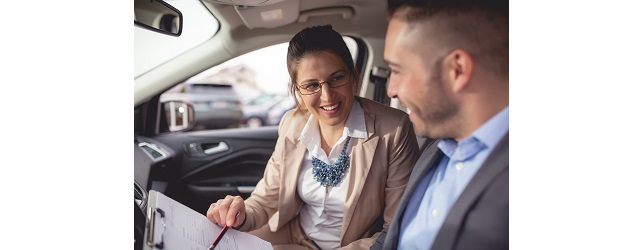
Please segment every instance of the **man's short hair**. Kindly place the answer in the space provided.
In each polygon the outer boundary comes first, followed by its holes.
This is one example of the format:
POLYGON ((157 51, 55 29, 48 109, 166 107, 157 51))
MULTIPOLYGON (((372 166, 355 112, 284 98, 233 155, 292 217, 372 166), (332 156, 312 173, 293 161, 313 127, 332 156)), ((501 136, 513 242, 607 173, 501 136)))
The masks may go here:
POLYGON ((461 13, 471 11, 484 11, 502 15, 508 18, 508 0, 388 0, 388 12, 391 17, 400 7, 410 7, 416 10, 416 17, 427 17, 442 12, 456 13, 457 12, 461 13))
POLYGON ((462 49, 470 53, 486 69, 503 76, 508 76, 508 0, 388 0, 388 13, 390 18, 400 18, 410 23, 415 23, 431 21, 437 21, 436 34, 430 34, 430 39, 435 40, 440 39, 440 43, 448 48, 439 48, 445 50, 462 49))

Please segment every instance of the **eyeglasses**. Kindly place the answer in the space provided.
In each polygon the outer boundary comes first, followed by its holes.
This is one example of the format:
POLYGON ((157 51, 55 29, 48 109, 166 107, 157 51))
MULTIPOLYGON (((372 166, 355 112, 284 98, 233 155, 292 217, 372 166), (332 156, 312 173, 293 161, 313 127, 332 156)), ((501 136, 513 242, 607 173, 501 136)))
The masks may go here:
POLYGON ((309 95, 317 93, 322 89, 322 84, 328 84, 329 87, 333 88, 337 88, 343 86, 349 82, 348 75, 345 73, 340 73, 333 76, 329 80, 325 81, 305 83, 306 84, 298 85, 296 86, 302 95, 309 95))

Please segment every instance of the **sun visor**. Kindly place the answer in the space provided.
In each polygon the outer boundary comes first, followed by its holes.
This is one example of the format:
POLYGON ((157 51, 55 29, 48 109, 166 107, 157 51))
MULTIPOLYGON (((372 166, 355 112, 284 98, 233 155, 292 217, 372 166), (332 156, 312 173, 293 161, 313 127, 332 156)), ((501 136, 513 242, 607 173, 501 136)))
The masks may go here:
POLYGON ((260 28, 271 28, 283 26, 297 21, 300 10, 300 0, 287 0, 282 2, 261 6, 235 6, 235 9, 245 24, 249 29, 260 28))

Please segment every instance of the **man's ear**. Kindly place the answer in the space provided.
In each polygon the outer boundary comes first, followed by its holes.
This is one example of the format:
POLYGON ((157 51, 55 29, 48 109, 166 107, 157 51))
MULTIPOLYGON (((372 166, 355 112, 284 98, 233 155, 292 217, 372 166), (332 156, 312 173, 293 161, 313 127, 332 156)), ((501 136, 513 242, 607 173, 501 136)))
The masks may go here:
POLYGON ((467 51, 456 49, 447 55, 444 60, 444 66, 447 77, 452 86, 452 90, 457 93, 463 90, 469 83, 472 74, 474 69, 474 62, 471 56, 467 51))

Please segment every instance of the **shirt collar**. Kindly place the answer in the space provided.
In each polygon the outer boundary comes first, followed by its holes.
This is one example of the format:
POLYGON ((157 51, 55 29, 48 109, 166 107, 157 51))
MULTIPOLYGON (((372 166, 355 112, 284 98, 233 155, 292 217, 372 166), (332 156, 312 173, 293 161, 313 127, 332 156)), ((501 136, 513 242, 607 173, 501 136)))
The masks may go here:
POLYGON ((347 135, 353 138, 359 138, 366 139, 368 138, 368 134, 366 130, 364 111, 359 102, 354 101, 345 128, 347 131, 347 135))
POLYGON ((495 115, 474 132, 472 136, 476 137, 477 139, 481 141, 485 144, 490 148, 492 148, 496 146, 504 135, 508 132, 509 128, 509 107, 507 106, 501 111, 495 115))
POLYGON ((509 126, 509 107, 507 106, 502 110, 491 118, 475 131, 473 133, 471 137, 465 139, 458 143, 453 139, 449 138, 439 142, 438 146, 450 159, 459 145, 472 144, 479 143, 490 150, 494 148, 504 135, 508 132, 509 126))

